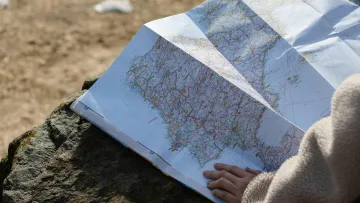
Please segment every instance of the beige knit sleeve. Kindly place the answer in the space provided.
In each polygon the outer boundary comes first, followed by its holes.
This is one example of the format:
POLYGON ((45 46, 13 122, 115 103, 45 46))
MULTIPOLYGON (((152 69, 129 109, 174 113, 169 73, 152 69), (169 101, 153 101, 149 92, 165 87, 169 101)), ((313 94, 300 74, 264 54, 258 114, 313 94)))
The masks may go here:
POLYGON ((255 202, 274 203, 304 202, 308 203, 315 202, 350 202, 357 198, 360 194, 360 75, 354 75, 346 80, 336 91, 332 99, 332 107, 330 116, 319 121, 312 126, 306 133, 301 143, 298 155, 289 159, 280 167, 278 171, 271 173, 265 173, 258 176, 249 184, 243 196, 242 202, 245 203, 255 202))

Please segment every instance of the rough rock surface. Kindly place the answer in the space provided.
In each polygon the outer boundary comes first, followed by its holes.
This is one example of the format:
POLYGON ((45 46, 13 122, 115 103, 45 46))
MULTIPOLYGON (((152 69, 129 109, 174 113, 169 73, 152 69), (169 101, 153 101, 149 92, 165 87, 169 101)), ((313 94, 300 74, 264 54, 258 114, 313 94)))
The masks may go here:
MULTIPOLYGON (((9 145, 8 156, 0 161, 0 203, 45 202, 135 202, 143 203, 148 202, 167 202, 171 203, 182 202, 210 202, 201 196, 164 175, 154 167, 130 150, 124 147, 96 127, 92 125, 69 109, 70 105, 82 92, 80 92, 58 107, 47 119, 44 124, 23 134, 9 145)), ((84 88, 89 88, 97 79, 93 79, 84 83, 84 88)))

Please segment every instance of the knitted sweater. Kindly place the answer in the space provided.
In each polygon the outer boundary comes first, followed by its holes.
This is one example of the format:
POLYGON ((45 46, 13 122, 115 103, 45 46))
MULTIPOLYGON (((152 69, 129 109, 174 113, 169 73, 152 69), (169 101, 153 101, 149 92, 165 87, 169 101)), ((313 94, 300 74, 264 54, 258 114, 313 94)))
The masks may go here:
POLYGON ((332 99, 331 115, 317 122, 306 132, 301 143, 298 155, 291 158, 284 162, 277 172, 265 173, 259 175, 247 186, 242 199, 242 203, 256 203, 254 202, 274 203, 305 202, 303 203, 322 202, 351 202, 360 196, 360 75, 355 75, 345 80, 336 91, 332 99))

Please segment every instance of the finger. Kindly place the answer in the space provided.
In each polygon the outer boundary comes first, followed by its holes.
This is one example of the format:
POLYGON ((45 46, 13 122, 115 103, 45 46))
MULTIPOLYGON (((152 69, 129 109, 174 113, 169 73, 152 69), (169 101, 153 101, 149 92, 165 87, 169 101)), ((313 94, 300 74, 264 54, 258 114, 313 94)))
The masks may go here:
POLYGON ((248 172, 238 167, 233 165, 229 165, 217 163, 217 164, 214 165, 215 169, 220 170, 224 170, 238 177, 244 177, 248 175, 248 172))
POLYGON ((230 202, 236 202, 236 197, 230 193, 227 192, 222 190, 216 189, 212 191, 212 194, 225 201, 229 203, 230 202))
POLYGON ((224 178, 220 178, 216 180, 208 183, 207 187, 213 189, 219 189, 224 190, 233 194, 234 195, 236 195, 237 191, 237 186, 228 180, 224 178))
POLYGON ((217 179, 224 178, 228 180, 234 184, 236 184, 238 182, 239 178, 232 174, 224 170, 220 171, 204 171, 203 174, 206 178, 217 180, 217 179))
POLYGON ((247 167, 246 170, 246 171, 255 175, 258 175, 262 173, 263 172, 259 170, 255 170, 247 167))

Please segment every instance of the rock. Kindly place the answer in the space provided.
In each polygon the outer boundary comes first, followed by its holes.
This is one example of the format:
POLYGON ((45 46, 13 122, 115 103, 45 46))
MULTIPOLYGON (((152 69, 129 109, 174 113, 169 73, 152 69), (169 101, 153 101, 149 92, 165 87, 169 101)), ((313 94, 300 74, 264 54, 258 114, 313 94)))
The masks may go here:
POLYGON ((84 82, 82 86, 82 90, 86 90, 90 88, 97 80, 101 75, 97 76, 96 76, 89 79, 84 82))
POLYGON ((3 7, 4 8, 9 6, 9 1, 7 0, 0 0, 0 8, 3 7))
MULTIPOLYGON (((186 202, 195 202, 204 203, 209 201, 181 184, 166 176, 142 158, 116 141, 93 125, 70 110, 70 104, 83 92, 79 92, 59 106, 42 125, 27 132, 15 140, 9 145, 8 156, 0 161, 0 203, 47 202, 119 202, 127 203, 134 202, 144 203, 163 202, 175 203, 186 202)), ((96 79, 84 83, 84 89, 89 88, 96 79)))
POLYGON ((106 0, 96 5, 95 4, 94 8, 98 13, 113 12, 127 13, 131 13, 133 10, 133 6, 130 1, 131 0, 106 0))

